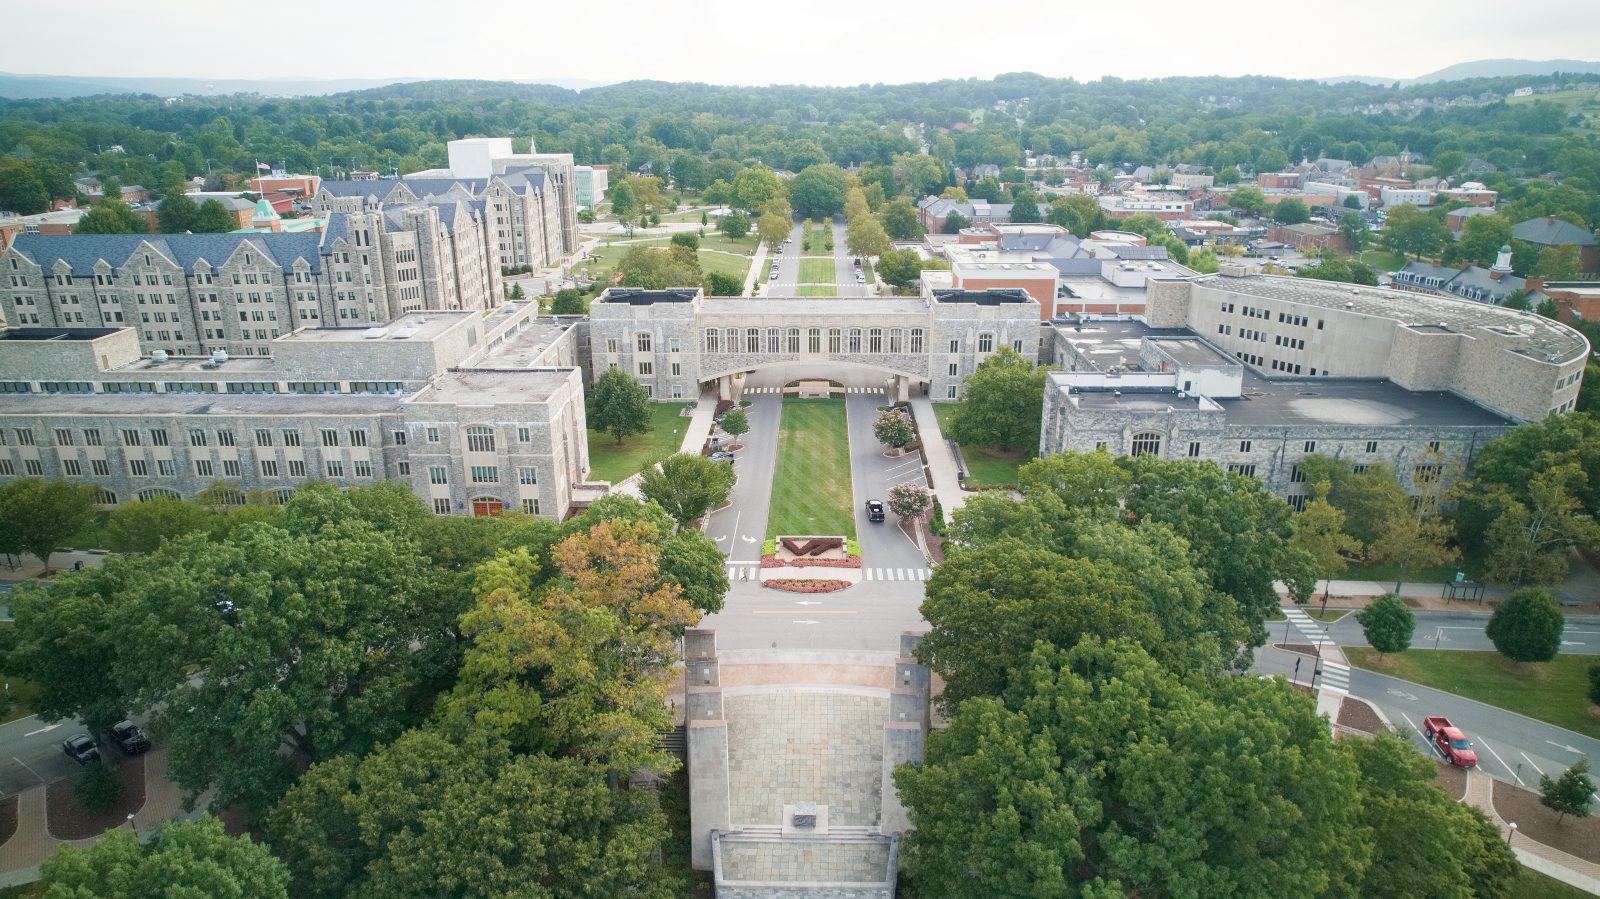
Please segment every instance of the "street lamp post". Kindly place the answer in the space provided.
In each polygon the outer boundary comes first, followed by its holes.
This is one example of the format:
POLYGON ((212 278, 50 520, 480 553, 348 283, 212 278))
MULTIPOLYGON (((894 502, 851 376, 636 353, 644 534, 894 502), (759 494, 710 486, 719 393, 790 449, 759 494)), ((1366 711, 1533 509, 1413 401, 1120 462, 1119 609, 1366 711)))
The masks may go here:
POLYGON ((1515 821, 1508 824, 1508 831, 1507 840, 1508 846, 1510 846, 1515 833, 1517 830, 1518 826, 1515 821))

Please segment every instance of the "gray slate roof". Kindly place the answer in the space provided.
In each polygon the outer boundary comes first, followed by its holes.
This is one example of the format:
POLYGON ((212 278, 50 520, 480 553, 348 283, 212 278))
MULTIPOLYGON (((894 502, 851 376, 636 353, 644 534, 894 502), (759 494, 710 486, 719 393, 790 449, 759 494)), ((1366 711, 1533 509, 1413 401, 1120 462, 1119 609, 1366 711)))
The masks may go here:
MULTIPOLYGON (((1498 280, 1493 279, 1489 270, 1473 265, 1464 269, 1440 266, 1413 260, 1396 273, 1395 280, 1400 286, 1440 292, 1471 300, 1499 305, 1512 293, 1525 289, 1526 279, 1508 273, 1498 280), (1438 284, 1430 284, 1424 279, 1436 279, 1438 284)), ((1544 295, 1535 290, 1530 296, 1537 303, 1544 295)))
POLYGON ((1597 243, 1593 234, 1582 228, 1564 220, 1541 217, 1520 222, 1513 226, 1513 237, 1543 246, 1558 246, 1568 244, 1575 244, 1579 246, 1593 246, 1597 243))
POLYGON ((305 259, 312 271, 320 271, 320 246, 322 235, 315 232, 293 233, 248 233, 137 235, 18 235, 13 244, 17 251, 48 271, 62 260, 69 265, 74 276, 91 276, 98 261, 103 260, 115 268, 122 267, 141 245, 146 243, 188 273, 192 273, 196 263, 203 259, 214 267, 225 263, 242 244, 247 242, 286 271, 291 271, 295 259, 305 259))

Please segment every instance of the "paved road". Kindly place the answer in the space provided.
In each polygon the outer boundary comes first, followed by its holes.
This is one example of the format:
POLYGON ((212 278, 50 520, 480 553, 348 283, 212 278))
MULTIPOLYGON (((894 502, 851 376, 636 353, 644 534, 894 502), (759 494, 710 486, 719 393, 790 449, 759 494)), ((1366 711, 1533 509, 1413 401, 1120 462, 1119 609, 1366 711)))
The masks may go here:
POLYGON ((790 242, 779 247, 777 251, 770 253, 766 265, 757 277, 758 293, 763 296, 791 297, 795 295, 798 282, 803 242, 803 221, 797 221, 793 226, 790 233, 790 242), (776 280, 770 279, 770 268, 773 261, 778 262, 779 276, 776 280))
POLYGON ((843 216, 835 216, 831 223, 834 239, 835 269, 835 280, 838 287, 838 295, 842 297, 863 297, 869 295, 868 285, 856 283, 853 261, 848 249, 847 228, 843 216))
MULTIPOLYGON (((735 467, 739 478, 732 493, 732 506, 709 516, 704 529, 730 560, 730 577, 737 577, 739 572, 748 576, 748 568, 758 563, 767 526, 776 457, 776 439, 782 397, 762 395, 751 398, 751 405, 745 408, 750 424, 750 431, 742 437, 744 448, 736 454, 735 467), (733 563, 744 563, 736 568, 733 563)), ((728 435, 713 431, 726 442, 728 435)))
MULTIPOLYGON (((1417 622, 1412 644, 1414 649, 1495 650, 1483 631, 1489 618, 1489 612, 1461 610, 1434 611, 1419 610, 1415 612, 1417 622)), ((1600 618, 1589 616, 1568 616, 1561 652, 1575 654, 1600 654, 1600 618)), ((1368 646, 1360 625, 1353 613, 1326 627, 1331 639, 1338 644, 1348 646, 1368 646)), ((1269 630, 1282 625, 1277 623, 1268 623, 1269 630)))
MULTIPOLYGON (((45 724, 36 717, 30 716, 0 726, 0 795, 11 796, 25 789, 69 776, 79 770, 79 766, 63 753, 60 744, 69 735, 84 732, 84 728, 74 720, 65 720, 52 725, 45 724)), ((113 746, 103 745, 101 751, 108 754, 117 752, 113 746)))
POLYGON ((846 397, 847 414, 857 534, 862 550, 863 566, 869 569, 900 569, 925 570, 927 563, 922 553, 901 531, 892 512, 886 512, 886 522, 874 523, 866 521, 865 502, 869 499, 887 500, 888 487, 905 481, 926 486, 918 454, 889 460, 883 456, 883 447, 872 434, 872 424, 884 399, 883 395, 851 394, 846 397))
MULTIPOLYGON (((1466 732, 1477 748, 1482 769, 1494 777, 1537 789, 1539 773, 1555 776, 1581 758, 1588 758, 1592 769, 1600 765, 1600 740, 1453 694, 1357 668, 1351 668, 1349 694, 1371 701, 1422 751, 1433 752, 1419 732, 1424 716, 1444 715, 1466 732)), ((1264 673, 1292 675, 1297 658, 1301 662, 1298 682, 1309 683, 1314 659, 1266 647, 1257 650, 1254 670, 1264 673)))

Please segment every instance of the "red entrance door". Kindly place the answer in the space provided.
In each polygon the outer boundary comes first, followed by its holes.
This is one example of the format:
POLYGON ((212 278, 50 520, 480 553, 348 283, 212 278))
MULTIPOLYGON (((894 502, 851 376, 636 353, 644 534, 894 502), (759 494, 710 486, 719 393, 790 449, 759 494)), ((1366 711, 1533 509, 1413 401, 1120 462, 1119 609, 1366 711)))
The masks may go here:
POLYGON ((497 500, 490 499, 486 500, 473 500, 472 505, 473 515, 476 517, 497 516, 503 512, 504 506, 503 502, 497 500))

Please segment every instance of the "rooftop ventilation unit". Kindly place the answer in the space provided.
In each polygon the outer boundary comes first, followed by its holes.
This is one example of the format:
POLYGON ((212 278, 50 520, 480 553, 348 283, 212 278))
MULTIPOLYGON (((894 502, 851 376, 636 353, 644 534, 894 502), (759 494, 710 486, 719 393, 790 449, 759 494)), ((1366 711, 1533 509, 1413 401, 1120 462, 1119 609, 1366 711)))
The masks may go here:
POLYGON ((212 362, 217 365, 220 365, 228 361, 229 357, 228 353, 226 349, 216 349, 212 356, 212 362))
POLYGON ((154 363, 163 363, 168 361, 169 356, 166 350, 156 349, 151 354, 151 361, 154 363))
POLYGON ((373 340, 384 338, 388 333, 387 327, 378 326, 365 329, 362 335, 363 339, 373 340))

